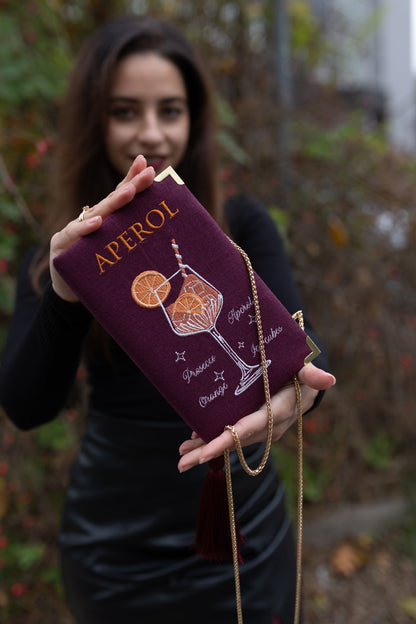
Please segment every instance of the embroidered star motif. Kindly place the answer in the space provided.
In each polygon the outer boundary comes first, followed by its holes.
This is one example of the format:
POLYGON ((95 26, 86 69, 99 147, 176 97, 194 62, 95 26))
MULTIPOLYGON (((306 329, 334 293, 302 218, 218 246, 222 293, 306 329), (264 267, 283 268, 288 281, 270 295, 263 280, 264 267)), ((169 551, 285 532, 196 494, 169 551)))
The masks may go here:
POLYGON ((256 323, 256 319, 255 315, 250 315, 249 313, 249 325, 254 324, 252 323, 256 323))
POLYGON ((175 362, 182 361, 186 361, 185 359, 185 355, 186 351, 182 351, 184 352, 175 352, 176 354, 176 358, 175 362))
POLYGON ((224 371, 219 372, 215 371, 214 372, 215 376, 215 380, 213 381, 218 381, 220 380, 224 381, 224 371))
POLYGON ((239 340, 238 344, 238 348, 240 349, 244 349, 245 345, 245 343, 244 342, 240 342, 239 340))

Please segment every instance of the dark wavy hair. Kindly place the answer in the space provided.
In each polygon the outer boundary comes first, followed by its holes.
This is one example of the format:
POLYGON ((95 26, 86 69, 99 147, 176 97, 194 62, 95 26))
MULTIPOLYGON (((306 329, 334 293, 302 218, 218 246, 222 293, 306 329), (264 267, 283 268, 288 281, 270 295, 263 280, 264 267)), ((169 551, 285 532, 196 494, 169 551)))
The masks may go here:
MULTIPOLYGON (((153 52, 172 62, 179 70, 185 82, 190 114, 190 135, 185 155, 176 169, 189 188, 215 219, 222 225, 222 218, 218 193, 216 165, 215 122, 212 85, 204 64, 195 49, 173 24, 153 17, 132 15, 115 19, 99 29, 88 39, 80 50, 70 81, 66 100, 62 108, 51 196, 51 201, 45 225, 49 235, 76 217, 83 205, 93 205, 114 189, 121 178, 107 158, 105 144, 105 131, 108 120, 108 98, 115 70, 121 60, 131 54, 153 52)), ((33 273, 34 282, 39 284, 39 276, 46 267, 47 257, 35 260, 36 267, 33 273)))

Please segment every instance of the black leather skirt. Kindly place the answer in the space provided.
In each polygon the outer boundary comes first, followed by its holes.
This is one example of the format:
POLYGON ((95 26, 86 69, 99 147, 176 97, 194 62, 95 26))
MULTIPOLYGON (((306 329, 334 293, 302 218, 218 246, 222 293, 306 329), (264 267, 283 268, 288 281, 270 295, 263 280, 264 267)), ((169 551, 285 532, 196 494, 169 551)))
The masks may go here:
MULTIPOLYGON (((185 624, 229 624, 236 621, 233 563, 216 564, 203 559, 193 551, 197 512, 202 483, 207 471, 206 465, 181 474, 177 471, 178 447, 189 435, 189 429, 179 421, 166 423, 122 420, 99 413, 91 413, 81 448, 74 466, 65 506, 60 541, 63 577, 69 605, 79 624, 163 624, 170 622, 185 624)), ((242 471, 237 458, 232 459, 234 499, 237 516, 245 542, 242 549, 244 563, 239 566, 244 620, 245 624, 271 624, 275 615, 283 624, 292 622, 295 579, 295 562, 292 529, 285 509, 283 489, 271 460, 259 477, 250 477, 242 471)), ((255 446, 245 449, 250 465, 257 465, 262 455, 263 448, 255 446)))

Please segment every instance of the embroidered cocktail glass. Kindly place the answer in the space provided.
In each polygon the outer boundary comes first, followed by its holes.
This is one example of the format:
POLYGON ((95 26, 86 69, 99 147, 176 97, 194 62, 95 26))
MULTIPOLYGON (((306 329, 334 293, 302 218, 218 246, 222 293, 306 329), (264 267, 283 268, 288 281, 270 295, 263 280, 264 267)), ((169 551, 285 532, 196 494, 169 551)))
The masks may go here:
MULTIPOLYGON (((179 336, 184 337, 208 331, 212 336, 239 368, 241 372, 241 379, 234 392, 236 396, 245 391, 252 383, 262 376, 262 364, 249 365, 241 358, 217 329, 216 323, 223 307, 223 297, 220 291, 200 275, 190 266, 182 263, 182 258, 179 254, 177 245, 173 240, 172 245, 178 259, 179 269, 166 279, 162 274, 150 271, 145 272, 151 283, 148 284, 149 294, 154 300, 154 304, 143 303, 143 298, 135 297, 136 302, 144 307, 155 307, 160 306, 173 332, 179 336), (171 300, 172 294, 175 298, 174 302, 166 305, 167 299, 171 300)), ((135 283, 141 282, 141 276, 137 276, 135 283)), ((269 359, 267 365, 271 364, 269 359)))

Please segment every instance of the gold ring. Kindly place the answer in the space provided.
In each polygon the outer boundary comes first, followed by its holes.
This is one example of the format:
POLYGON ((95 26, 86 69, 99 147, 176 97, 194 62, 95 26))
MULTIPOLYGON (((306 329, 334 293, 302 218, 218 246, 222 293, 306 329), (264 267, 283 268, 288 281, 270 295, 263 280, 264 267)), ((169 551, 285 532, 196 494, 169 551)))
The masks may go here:
POLYGON ((82 211, 78 218, 78 221, 81 222, 83 221, 87 212, 87 211, 91 208, 87 205, 82 208, 82 211))

